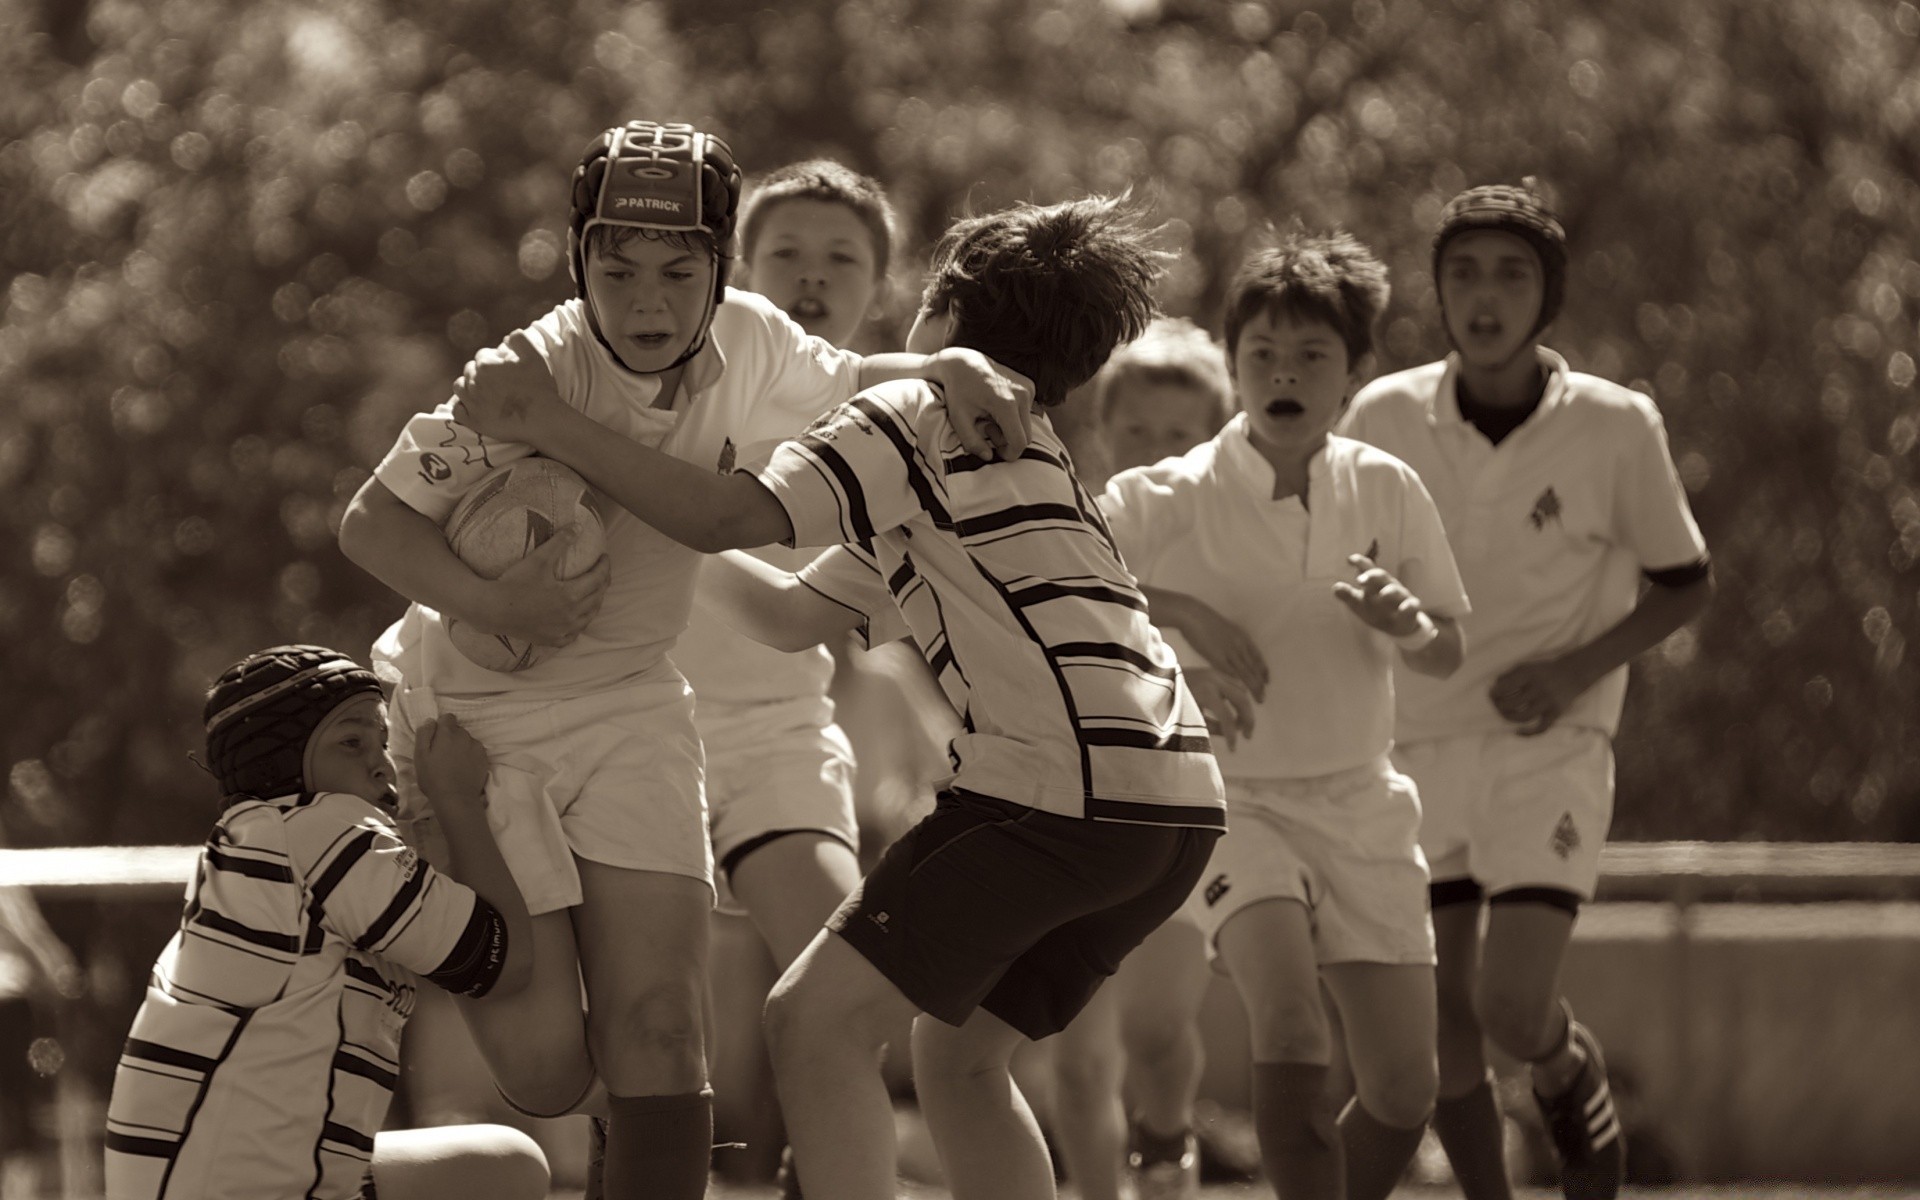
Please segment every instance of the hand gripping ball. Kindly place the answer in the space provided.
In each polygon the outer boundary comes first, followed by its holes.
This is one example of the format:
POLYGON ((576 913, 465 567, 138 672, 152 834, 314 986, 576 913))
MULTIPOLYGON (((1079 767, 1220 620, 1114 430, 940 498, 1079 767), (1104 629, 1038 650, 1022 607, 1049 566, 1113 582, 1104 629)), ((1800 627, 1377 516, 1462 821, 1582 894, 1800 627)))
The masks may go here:
MULTIPOLYGON (((604 525, 597 495, 581 476, 556 460, 529 456, 497 468, 477 482, 451 514, 445 526, 449 546, 461 561, 484 578, 494 579, 571 524, 579 525, 578 535, 557 563, 559 576, 569 579, 590 568, 604 553, 604 525)), ((499 672, 518 672, 540 661, 557 649, 476 629, 472 624, 447 617, 446 628, 452 644, 477 665, 499 672)))

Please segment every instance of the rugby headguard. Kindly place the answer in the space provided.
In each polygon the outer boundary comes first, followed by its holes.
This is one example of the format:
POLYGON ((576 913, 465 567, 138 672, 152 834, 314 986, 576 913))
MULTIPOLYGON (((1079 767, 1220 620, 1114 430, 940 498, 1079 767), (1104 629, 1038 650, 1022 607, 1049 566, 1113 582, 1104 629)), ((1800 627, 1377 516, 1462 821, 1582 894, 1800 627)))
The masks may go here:
MULTIPOLYGON (((743 177, 726 142, 683 123, 664 124, 637 120, 604 131, 586 150, 572 177, 569 230, 569 269, 578 295, 591 306, 586 287, 585 262, 587 237, 595 226, 606 225, 670 232, 703 234, 711 241, 716 256, 713 290, 699 335, 667 370, 686 361, 704 345, 708 325, 726 282, 743 177)), ((595 317, 595 334, 604 340, 595 317)))
POLYGON ((1533 186, 1529 178, 1520 185, 1493 184, 1471 188, 1457 195, 1443 208, 1433 241, 1432 262, 1437 285, 1443 249, 1452 238, 1468 231, 1489 229, 1507 232, 1524 239, 1535 251, 1543 269, 1543 296, 1539 316, 1528 337, 1541 333, 1557 316, 1564 299, 1568 259, 1567 239, 1562 225, 1533 186))
POLYGON ((227 796, 242 795, 269 798, 305 792, 304 756, 308 741, 325 718, 344 701, 361 693, 382 694, 375 674, 337 651, 313 645, 286 645, 255 652, 226 670, 209 690, 204 710, 208 767, 227 796))

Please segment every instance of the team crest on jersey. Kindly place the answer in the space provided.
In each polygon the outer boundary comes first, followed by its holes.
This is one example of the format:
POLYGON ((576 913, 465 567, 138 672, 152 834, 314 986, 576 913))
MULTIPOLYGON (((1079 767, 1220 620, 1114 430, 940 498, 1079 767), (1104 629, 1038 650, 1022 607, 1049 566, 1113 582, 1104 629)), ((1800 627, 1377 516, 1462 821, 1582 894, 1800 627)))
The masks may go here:
POLYGON ((1564 812, 1549 839, 1549 846, 1560 859, 1566 860, 1581 843, 1581 839, 1570 812, 1564 812))
POLYGON ((1204 893, 1205 902, 1210 907, 1215 907, 1230 889, 1231 885, 1226 874, 1222 872, 1207 884, 1204 893))
POLYGON ((437 484, 445 481, 453 474, 450 465, 438 454, 428 451, 420 454, 420 475, 428 484, 437 484))
POLYGON ((736 448, 730 437, 724 440, 717 462, 717 472, 723 476, 733 472, 736 459, 736 448))
POLYGON ((1562 506, 1554 489, 1550 484, 1536 500, 1528 518, 1535 530, 1543 530, 1549 522, 1556 524, 1562 524, 1562 506))

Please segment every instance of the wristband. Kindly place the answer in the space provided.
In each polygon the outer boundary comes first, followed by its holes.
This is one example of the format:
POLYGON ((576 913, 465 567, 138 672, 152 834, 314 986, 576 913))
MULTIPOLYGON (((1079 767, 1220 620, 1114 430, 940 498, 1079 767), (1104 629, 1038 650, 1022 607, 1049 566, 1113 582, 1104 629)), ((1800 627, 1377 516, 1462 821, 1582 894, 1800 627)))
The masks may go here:
POLYGON ((1425 648, 1438 638, 1440 631, 1438 625, 1425 613, 1421 611, 1418 615, 1418 627, 1412 632, 1402 635, 1392 635, 1393 642, 1405 653, 1413 653, 1425 648))

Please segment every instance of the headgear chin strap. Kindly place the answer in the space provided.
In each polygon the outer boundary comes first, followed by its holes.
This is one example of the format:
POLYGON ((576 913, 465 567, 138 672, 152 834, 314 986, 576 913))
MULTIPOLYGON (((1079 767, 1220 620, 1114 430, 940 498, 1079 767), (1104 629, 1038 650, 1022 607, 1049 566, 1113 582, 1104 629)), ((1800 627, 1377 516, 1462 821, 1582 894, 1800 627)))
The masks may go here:
POLYGON ((1484 185, 1468 189, 1451 199, 1443 209, 1433 240, 1432 261, 1437 293, 1443 252, 1447 243, 1458 235, 1475 230, 1497 230, 1518 236, 1533 248, 1542 266, 1543 294, 1539 315, 1527 338, 1530 343, 1557 317, 1563 303, 1569 255, 1565 230, 1528 177, 1519 186, 1500 184, 1484 185))
POLYGON ((586 245, 591 229, 603 225, 681 234, 702 233, 711 241, 715 256, 714 280, 699 329, 686 350, 662 371, 680 367, 702 349, 725 285, 741 188, 741 174, 725 141, 684 124, 662 124, 638 120, 604 131, 585 152, 573 175, 569 229, 569 266, 577 294, 586 302, 595 336, 621 362, 603 334, 586 285, 586 245))

